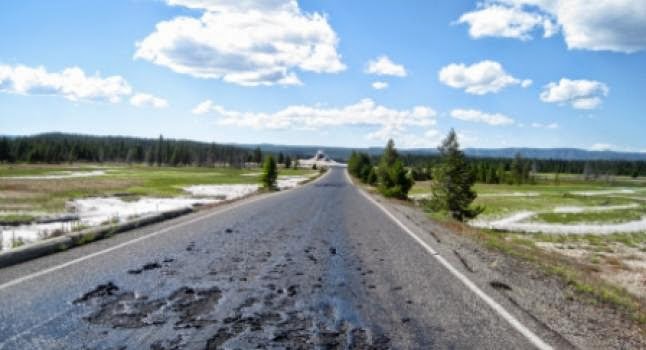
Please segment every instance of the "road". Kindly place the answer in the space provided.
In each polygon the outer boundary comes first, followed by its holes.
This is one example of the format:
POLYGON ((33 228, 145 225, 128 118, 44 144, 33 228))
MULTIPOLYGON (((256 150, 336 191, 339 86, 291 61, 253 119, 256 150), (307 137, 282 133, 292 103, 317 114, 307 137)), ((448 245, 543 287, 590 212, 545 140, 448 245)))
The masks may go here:
POLYGON ((0 349, 197 349, 236 348, 297 349, 301 348, 396 349, 532 349, 551 339, 532 339, 532 335, 544 333, 539 327, 489 294, 459 277, 461 269, 448 258, 442 263, 429 247, 429 237, 415 238, 352 185, 342 168, 334 168, 317 181, 293 190, 257 197, 185 218, 127 233, 58 254, 0 270, 0 349))

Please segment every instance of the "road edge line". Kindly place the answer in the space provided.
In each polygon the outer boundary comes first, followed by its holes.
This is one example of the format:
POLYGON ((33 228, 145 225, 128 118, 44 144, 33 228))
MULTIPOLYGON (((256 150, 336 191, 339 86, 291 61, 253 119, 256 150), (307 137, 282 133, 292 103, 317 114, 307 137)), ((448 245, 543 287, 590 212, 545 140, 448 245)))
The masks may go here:
MULTIPOLYGON (((355 186, 359 193, 367 199, 382 211, 405 232, 425 249, 433 257, 455 277, 481 299, 501 317, 520 333, 537 348, 543 350, 550 350, 554 349, 524 325, 501 305, 488 295, 467 277, 454 267, 435 250, 418 236, 397 218, 380 203, 373 198, 362 189, 357 186, 355 186)), ((346 170, 345 174, 352 185, 354 184, 346 170)))
POLYGON ((172 230, 188 224, 192 224, 232 210, 245 205, 253 203, 282 194, 289 193, 293 190, 305 188, 316 183, 329 174, 328 170, 324 174, 309 182, 301 186, 285 191, 281 191, 261 196, 250 197, 248 200, 234 203, 230 206, 221 208, 218 210, 194 218, 187 221, 181 222, 159 230, 105 249, 86 255, 80 257, 52 267, 17 278, 7 282, 0 284, 0 291, 30 280, 84 261, 119 249, 157 236, 172 230))

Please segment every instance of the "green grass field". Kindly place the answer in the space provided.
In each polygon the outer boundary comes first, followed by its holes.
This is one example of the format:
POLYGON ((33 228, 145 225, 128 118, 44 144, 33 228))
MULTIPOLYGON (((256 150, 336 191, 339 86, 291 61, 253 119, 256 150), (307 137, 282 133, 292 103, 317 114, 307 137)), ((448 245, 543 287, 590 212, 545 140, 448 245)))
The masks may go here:
MULTIPOLYGON (((220 167, 216 168, 198 167, 164 167, 128 166, 111 164, 99 165, 94 164, 84 165, 36 165, 21 164, 17 165, 0 165, 0 219, 13 217, 17 219, 15 212, 61 212, 69 200, 93 196, 117 196, 124 197, 155 196, 168 197, 181 195, 184 187, 192 185, 227 184, 255 184, 260 182, 260 169, 256 168, 237 169, 220 167), (51 175, 69 171, 78 172, 104 170, 106 174, 100 176, 54 179, 20 179, 12 177, 51 175)), ((313 174, 311 169, 279 169, 279 176, 289 176, 313 174)))
MULTIPOLYGON (((574 181, 570 182, 562 180, 560 185, 541 183, 534 185, 507 185, 475 184, 474 189, 478 195, 473 204, 485 207, 482 217, 499 217, 511 213, 521 211, 546 211, 559 207, 593 207, 635 204, 640 205, 638 209, 615 210, 608 212, 585 213, 581 215, 574 214, 564 215, 539 214, 541 221, 558 223, 583 222, 588 218, 595 219, 590 221, 605 221, 612 222, 633 218, 640 213, 646 214, 646 185, 627 188, 619 185, 614 186, 603 183, 574 181), (573 192, 615 190, 618 189, 628 189, 636 193, 587 196, 573 194, 573 192)), ((411 190, 411 195, 430 194, 430 182, 417 182, 411 190)))
MULTIPOLYGON (((619 232, 601 235, 585 234, 561 234, 527 233, 473 228, 450 220, 438 213, 429 213, 432 217, 455 230, 471 235, 490 247, 535 263, 548 272, 564 278, 577 294, 598 302, 610 303, 624 309, 641 323, 646 324, 644 276, 646 275, 646 230, 639 232, 619 232)), ((646 179, 616 178, 611 181, 584 181, 581 176, 560 174, 560 184, 553 184, 553 174, 538 175, 538 183, 534 185, 499 185, 477 184, 473 187, 479 196, 474 203, 485 208, 478 220, 495 220, 523 211, 536 212, 528 221, 538 224, 595 225, 634 222, 646 217, 646 179), (610 191, 617 192, 586 196, 576 192, 610 191)), ((411 191, 413 197, 431 193, 430 182, 417 182, 411 191)))

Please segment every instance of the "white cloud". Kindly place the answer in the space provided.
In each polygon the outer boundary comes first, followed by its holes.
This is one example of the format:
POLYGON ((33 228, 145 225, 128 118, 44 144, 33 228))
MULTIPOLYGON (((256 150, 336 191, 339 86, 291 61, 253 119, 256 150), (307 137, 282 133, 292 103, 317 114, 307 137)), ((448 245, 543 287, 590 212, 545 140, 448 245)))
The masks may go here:
POLYGON ((558 123, 554 122, 546 124, 535 122, 533 123, 531 123, 531 127, 534 128, 554 129, 560 128, 559 127, 558 123))
POLYGON ((132 88, 125 79, 120 76, 110 76, 103 79, 98 73, 93 76, 86 75, 84 71, 77 67, 67 68, 59 72, 49 72, 42 66, 34 68, 22 65, 13 66, 7 65, 0 65, 0 91, 26 95, 57 95, 72 101, 104 101, 114 103, 120 102, 121 98, 132 94, 132 88))
POLYGON ((401 64, 397 64, 392 61, 386 56, 381 56, 376 59, 370 60, 366 66, 365 73, 370 74, 384 76, 388 76, 405 77, 407 74, 405 67, 401 64))
POLYGON ((302 84, 295 71, 299 70, 320 73, 335 73, 346 69, 337 50, 338 37, 329 24, 326 16, 318 13, 303 13, 295 0, 242 1, 168 0, 168 4, 187 7, 204 11, 200 18, 183 16, 158 23, 154 32, 138 43, 135 58, 142 59, 167 67, 176 72, 201 78, 216 79, 245 86, 272 85, 295 85, 302 84))
POLYGON ((259 129, 285 129, 314 130, 326 127, 359 126, 375 127, 378 129, 366 135, 370 139, 384 140, 395 135, 401 135, 407 132, 409 127, 428 127, 436 124, 435 118, 437 114, 434 110, 426 106, 416 106, 412 108, 399 110, 376 104, 372 99, 362 99, 357 103, 337 108, 316 106, 292 105, 272 113, 254 112, 244 112, 227 109, 208 100, 203 102, 194 109, 193 113, 212 113, 216 115, 218 124, 259 129))
POLYGON ((471 122, 484 123, 495 126, 507 125, 514 124, 514 120, 506 115, 498 113, 492 114, 473 109, 455 109, 450 112, 451 117, 461 120, 471 122))
POLYGON ((521 83, 521 87, 526 88, 527 88, 532 85, 533 81, 530 79, 523 79, 521 83))
POLYGON ((421 135, 391 128, 384 128, 369 134, 365 137, 370 140, 385 142, 390 139, 392 139, 396 142, 396 146, 402 148, 419 148, 434 147, 438 146, 442 139, 441 133, 436 129, 429 129, 421 135))
POLYGON ((215 106, 214 102, 211 100, 205 100, 197 105, 195 108, 193 108, 191 112, 194 114, 199 115, 205 114, 212 110, 215 106))
POLYGON ((159 109, 165 108, 169 106, 167 100, 149 94, 143 93, 137 93, 130 98, 130 102, 133 106, 140 107, 149 107, 159 109))
POLYGON ((531 80, 526 79, 522 81, 506 73, 501 64, 497 62, 489 60, 485 60, 468 66, 464 64, 450 64, 442 68, 438 73, 438 77, 441 82, 453 88, 464 89, 467 93, 479 95, 483 95, 489 93, 496 93, 508 86, 513 85, 520 85, 525 88, 531 85, 531 80))
POLYGON ((476 10, 463 14, 456 22, 468 24, 470 36, 474 38, 491 37, 505 37, 523 40, 532 39, 532 32, 542 27, 545 37, 549 37, 561 30, 568 48, 598 51, 612 51, 630 53, 646 49, 646 1, 639 0, 491 0, 480 4, 476 10))
POLYGON ((486 3, 478 9, 464 14, 458 19, 457 23, 469 25, 469 35, 476 39, 490 36, 497 37, 514 38, 522 40, 527 40, 531 39, 530 33, 536 29, 544 26, 548 22, 549 30, 545 29, 545 36, 549 36, 553 34, 554 30, 550 20, 541 14, 523 11, 520 7, 516 7, 493 3, 486 3))
POLYGON ((388 88, 389 84, 387 82, 377 81, 376 81, 372 83, 372 85, 373 89, 378 90, 380 90, 388 88))
POLYGON ((558 83, 552 82, 545 86, 540 95, 540 99, 544 102, 550 103, 569 104, 576 109, 584 109, 588 110, 597 108, 602 102, 602 98, 608 95, 609 89, 604 83, 591 80, 573 80, 562 78, 558 83))

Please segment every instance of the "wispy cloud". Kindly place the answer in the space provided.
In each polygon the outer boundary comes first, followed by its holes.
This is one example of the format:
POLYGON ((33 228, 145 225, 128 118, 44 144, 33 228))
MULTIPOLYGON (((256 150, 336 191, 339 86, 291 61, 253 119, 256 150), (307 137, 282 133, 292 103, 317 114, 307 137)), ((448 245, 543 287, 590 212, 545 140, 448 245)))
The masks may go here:
POLYGON ((201 103, 193 109, 193 113, 200 114, 214 114, 219 125, 278 130, 284 129, 301 130, 305 129, 312 130, 329 127, 352 126, 362 126, 378 128, 365 136, 371 139, 385 139, 394 135, 400 135, 408 132, 408 127, 429 127, 436 124, 436 112, 428 106, 416 106, 409 109, 394 109, 380 105, 369 99, 363 99, 356 103, 340 107, 331 107, 292 105, 271 113, 259 112, 245 112, 227 109, 208 100, 201 103))
POLYGON ((450 112, 451 117, 461 120, 470 122, 483 123, 495 126, 509 125, 514 124, 514 119, 503 114, 497 113, 486 113, 479 110, 471 109, 455 109, 450 112))

